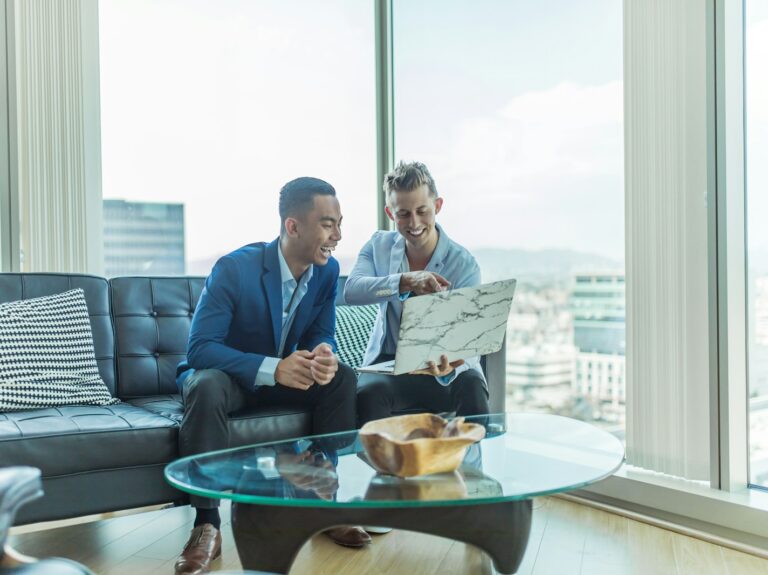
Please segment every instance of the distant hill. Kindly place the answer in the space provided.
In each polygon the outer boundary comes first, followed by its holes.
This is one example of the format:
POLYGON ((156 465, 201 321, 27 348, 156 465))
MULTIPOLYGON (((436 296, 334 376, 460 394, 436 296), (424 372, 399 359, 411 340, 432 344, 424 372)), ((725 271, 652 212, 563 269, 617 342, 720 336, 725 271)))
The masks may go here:
MULTIPOLYGON (((606 271, 613 272, 623 270, 623 262, 593 254, 568 250, 549 249, 545 250, 502 249, 494 248, 475 248, 470 250, 477 260, 481 268, 483 281, 487 282, 510 278, 553 281, 568 280, 574 273, 588 271, 606 271)), ((187 262, 187 275, 207 275, 221 254, 187 262)), ((342 256, 338 257, 342 273, 348 273, 354 263, 354 256, 342 256)))
POLYGON ((566 280, 576 273, 589 271, 606 272, 624 271, 623 262, 593 254, 568 250, 549 249, 543 250, 504 249, 490 248, 476 248, 471 250, 480 265, 484 282, 508 278, 546 280, 566 280))

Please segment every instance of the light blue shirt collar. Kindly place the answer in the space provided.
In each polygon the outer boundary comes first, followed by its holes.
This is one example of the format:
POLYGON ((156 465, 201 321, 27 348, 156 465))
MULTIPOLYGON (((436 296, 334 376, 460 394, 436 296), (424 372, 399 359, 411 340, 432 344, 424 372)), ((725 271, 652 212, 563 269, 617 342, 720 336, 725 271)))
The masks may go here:
MULTIPOLYGON (((281 278, 281 283, 283 284, 296 281, 286 261, 282 252, 282 247, 278 241, 278 257, 280 266, 281 278)), ((313 275, 313 263, 309 267, 299 279, 300 284, 305 285, 309 282, 313 275)), ((284 305, 288 303, 285 301, 284 305)))

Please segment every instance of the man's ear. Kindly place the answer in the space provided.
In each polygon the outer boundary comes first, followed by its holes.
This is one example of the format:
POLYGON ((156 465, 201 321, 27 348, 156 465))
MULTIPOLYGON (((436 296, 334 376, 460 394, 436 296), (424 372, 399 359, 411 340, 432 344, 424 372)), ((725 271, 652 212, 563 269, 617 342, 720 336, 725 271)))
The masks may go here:
POLYGON ((284 226, 285 226, 286 234, 290 237, 298 237, 298 223, 297 219, 288 217, 285 221, 284 226))
POLYGON ((443 198, 441 197, 437 197, 434 202, 435 208, 435 214, 439 213, 442 207, 443 203, 443 198))
POLYGON ((385 206, 385 212, 390 220, 394 221, 394 218, 392 213, 389 207, 387 206, 385 206))

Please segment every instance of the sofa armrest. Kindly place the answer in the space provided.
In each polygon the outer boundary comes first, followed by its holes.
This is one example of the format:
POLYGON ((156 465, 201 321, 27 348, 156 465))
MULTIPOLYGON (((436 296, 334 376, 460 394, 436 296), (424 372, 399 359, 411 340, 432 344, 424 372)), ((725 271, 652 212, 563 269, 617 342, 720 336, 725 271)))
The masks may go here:
POLYGON ((505 412, 506 387, 506 336, 505 334, 500 351, 484 356, 484 370, 488 384, 489 394, 489 405, 491 413, 501 413, 505 412))

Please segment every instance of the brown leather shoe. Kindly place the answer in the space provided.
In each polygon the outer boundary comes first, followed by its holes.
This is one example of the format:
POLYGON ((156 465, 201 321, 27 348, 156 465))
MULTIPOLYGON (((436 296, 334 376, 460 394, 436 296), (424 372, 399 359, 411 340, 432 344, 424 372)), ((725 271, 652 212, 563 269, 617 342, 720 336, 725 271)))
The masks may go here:
POLYGON ((355 548, 359 548, 363 547, 371 542, 371 538, 369 534, 359 526, 342 526, 329 529, 323 532, 327 535, 336 543, 343 546, 355 548))
POLYGON ((211 524, 207 523, 194 528, 180 556, 177 560, 174 567, 176 575, 197 575, 210 572, 211 562, 220 556, 222 543, 220 531, 211 524))

